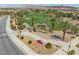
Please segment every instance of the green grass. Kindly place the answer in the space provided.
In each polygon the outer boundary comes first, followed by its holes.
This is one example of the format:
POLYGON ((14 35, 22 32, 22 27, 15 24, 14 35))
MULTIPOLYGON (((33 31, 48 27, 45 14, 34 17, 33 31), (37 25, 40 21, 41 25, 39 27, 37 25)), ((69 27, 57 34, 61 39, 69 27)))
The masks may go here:
MULTIPOLYGON (((48 21, 52 18, 49 18, 46 13, 33 13, 35 14, 27 13, 29 14, 25 15, 25 18, 29 18, 29 20, 24 19, 24 22, 30 24, 30 26, 32 26, 31 22, 30 18, 31 20, 31 17, 34 17, 36 23, 38 23, 43 24, 47 18, 48 22, 47 20, 48 26, 48 27, 52 27, 51 24, 52 23, 48 21), (46 16, 46 17, 45 18, 45 16, 46 16)), ((63 29, 64 22, 62 20, 56 19, 54 23, 54 30, 58 30, 59 31, 63 29)), ((68 22, 67 26, 75 27, 77 26, 74 26, 69 23, 68 22)))

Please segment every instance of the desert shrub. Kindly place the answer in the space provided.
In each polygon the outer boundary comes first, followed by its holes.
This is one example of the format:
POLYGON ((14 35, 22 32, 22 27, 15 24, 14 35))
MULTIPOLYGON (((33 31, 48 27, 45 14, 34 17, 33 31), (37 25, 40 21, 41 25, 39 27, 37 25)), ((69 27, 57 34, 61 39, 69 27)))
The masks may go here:
POLYGON ((70 37, 73 38, 75 38, 75 36, 70 37))
POLYGON ((75 36, 79 36, 78 34, 75 36))
POLYGON ((16 26, 13 26, 11 23, 11 29, 16 30, 16 26))
POLYGON ((23 35, 22 37, 21 35, 21 39, 24 39, 23 35))
POLYGON ((79 48, 79 43, 75 46, 78 48, 79 48))
POLYGON ((14 23, 17 25, 17 22, 14 23))
POLYGON ((28 44, 31 44, 33 42, 30 40, 29 39, 28 44))
POLYGON ((23 30, 25 27, 25 25, 18 25, 18 29, 21 30, 23 30))
POLYGON ((75 50, 70 50, 68 53, 68 55, 74 55, 75 54, 75 50))
POLYGON ((49 41, 48 43, 46 43, 45 47, 48 49, 52 47, 52 45, 49 41))
POLYGON ((10 20, 10 24, 11 23, 14 21, 10 20))

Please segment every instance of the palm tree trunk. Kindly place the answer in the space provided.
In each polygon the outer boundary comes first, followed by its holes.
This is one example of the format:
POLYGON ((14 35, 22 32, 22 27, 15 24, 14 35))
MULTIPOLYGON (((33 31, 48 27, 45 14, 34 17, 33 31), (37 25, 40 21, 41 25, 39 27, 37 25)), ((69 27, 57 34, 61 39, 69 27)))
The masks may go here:
POLYGON ((52 27, 52 32, 53 34, 54 26, 54 22, 53 20, 52 27))
POLYGON ((19 32, 19 36, 21 39, 21 29, 19 32))
POLYGON ((52 29, 49 29, 49 32, 52 33, 53 32, 52 29))
POLYGON ((63 41, 64 41, 66 33, 66 30, 63 30, 63 39, 62 37, 63 41))
POLYGON ((32 23, 33 31, 36 32, 34 20, 32 20, 32 23))
POLYGON ((33 31, 36 32, 36 30, 34 26, 33 27, 33 31))

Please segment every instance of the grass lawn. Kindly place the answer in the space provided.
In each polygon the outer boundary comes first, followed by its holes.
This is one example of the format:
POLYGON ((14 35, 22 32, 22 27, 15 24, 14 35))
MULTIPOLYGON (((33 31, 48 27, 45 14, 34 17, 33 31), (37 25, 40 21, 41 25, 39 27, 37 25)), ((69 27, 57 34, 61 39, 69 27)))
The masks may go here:
MULTIPOLYGON (((36 23, 39 23, 42 24, 45 23, 46 20, 48 27, 52 27, 51 22, 49 21, 51 18, 47 16, 47 14, 44 13, 34 13, 34 14, 31 14, 29 13, 28 15, 25 15, 25 17, 24 17, 25 19, 24 20, 25 23, 28 23, 29 25, 32 26, 32 24, 31 23, 32 21, 30 20, 31 19, 31 17, 34 17, 36 23), (26 18, 29 18, 29 20, 26 19, 26 18), (45 17, 46 16, 46 17, 45 17), (48 21, 47 21, 48 20, 48 21)), ((62 20, 57 19, 54 21, 54 30, 61 31, 63 29, 64 21, 62 20)), ((71 26, 74 27, 74 26, 69 23, 67 24, 67 26, 71 26)), ((75 26, 75 27, 77 27, 75 26)))

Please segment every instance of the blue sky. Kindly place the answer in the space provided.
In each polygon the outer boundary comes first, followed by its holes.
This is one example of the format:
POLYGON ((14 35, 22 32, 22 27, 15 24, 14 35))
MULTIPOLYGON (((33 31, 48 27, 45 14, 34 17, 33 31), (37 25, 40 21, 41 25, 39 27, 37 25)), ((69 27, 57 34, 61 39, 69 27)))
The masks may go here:
MULTIPOLYGON (((79 7, 79 4, 40 4, 37 6, 41 5, 46 6, 59 6, 63 5, 64 6, 68 6, 79 7)), ((35 5, 36 5, 36 4, 35 3, 35 5)))
POLYGON ((0 4, 0 7, 23 7, 23 5, 21 4, 0 4))
MULTIPOLYGON (((35 6, 59 6, 63 5, 64 6, 68 6, 79 7, 79 4, 40 4, 36 5, 38 4, 32 4, 35 6)), ((26 4, 0 4, 0 7, 21 7, 28 6, 26 4)))

